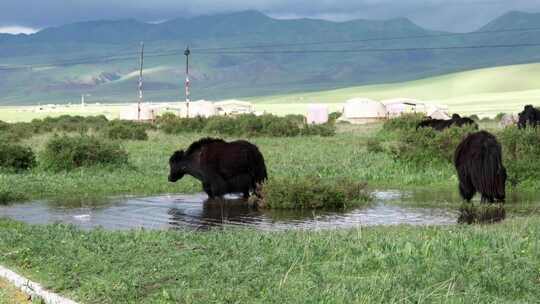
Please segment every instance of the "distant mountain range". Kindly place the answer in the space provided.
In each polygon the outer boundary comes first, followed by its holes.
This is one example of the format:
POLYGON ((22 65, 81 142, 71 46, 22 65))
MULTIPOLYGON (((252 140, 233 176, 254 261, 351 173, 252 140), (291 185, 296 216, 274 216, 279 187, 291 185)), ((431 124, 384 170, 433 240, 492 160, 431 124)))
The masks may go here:
POLYGON ((166 101, 183 99, 184 63, 183 50, 187 44, 192 48, 191 65, 193 98, 213 99, 286 93, 409 80, 452 72, 477 68, 540 61, 540 47, 389 51, 357 52, 362 49, 401 49, 457 47, 476 45, 525 44, 540 44, 540 14, 511 12, 492 21, 477 31, 490 33, 451 36, 447 33, 427 30, 404 18, 382 21, 356 20, 345 22, 333 22, 313 19, 277 20, 255 11, 246 11, 237 13, 174 19, 158 24, 152 24, 131 20, 81 22, 45 29, 32 35, 0 35, 0 104, 33 104, 38 102, 75 103, 82 94, 90 94, 89 101, 110 102, 135 101, 137 94, 137 55, 140 41, 145 41, 145 96, 147 100, 166 101), (509 29, 530 29, 526 31, 506 31, 509 29), (241 46, 259 46, 250 48, 237 48, 241 46))

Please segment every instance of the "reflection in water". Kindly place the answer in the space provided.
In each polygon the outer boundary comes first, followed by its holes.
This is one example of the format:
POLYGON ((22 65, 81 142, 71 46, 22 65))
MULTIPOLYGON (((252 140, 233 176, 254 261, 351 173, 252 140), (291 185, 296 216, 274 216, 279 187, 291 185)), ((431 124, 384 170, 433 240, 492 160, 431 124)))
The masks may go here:
POLYGON ((456 223, 457 212, 446 208, 401 207, 399 202, 409 199, 410 194, 393 191, 375 193, 375 201, 371 206, 345 211, 280 211, 258 210, 248 207, 244 200, 229 196, 224 200, 208 201, 205 194, 189 195, 172 195, 144 198, 128 198, 115 200, 106 205, 101 204, 98 208, 79 207, 69 208, 43 202, 36 202, 0 207, 0 217, 6 217, 33 224, 42 224, 58 222, 76 225, 86 229, 101 227, 112 230, 139 228, 152 229, 179 229, 202 230, 217 228, 243 227, 265 230, 307 229, 330 229, 377 225, 397 225, 401 224, 422 225, 447 225, 456 223))
POLYGON ((503 204, 483 204, 477 205, 469 203, 465 203, 460 207, 459 212, 458 223, 469 224, 487 223, 488 224, 495 223, 503 221, 506 217, 506 212, 505 208, 503 204))

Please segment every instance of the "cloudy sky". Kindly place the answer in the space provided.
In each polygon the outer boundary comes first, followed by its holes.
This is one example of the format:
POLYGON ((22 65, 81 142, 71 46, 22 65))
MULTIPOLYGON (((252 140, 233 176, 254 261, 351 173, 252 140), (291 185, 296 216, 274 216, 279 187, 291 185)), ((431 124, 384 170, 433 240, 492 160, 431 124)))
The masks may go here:
POLYGON ((277 18, 311 17, 339 21, 358 18, 369 19, 387 19, 397 17, 407 17, 421 25, 432 29, 452 31, 467 31, 474 30, 510 10, 517 10, 529 12, 540 12, 540 0, 213 0, 56 0, 0 0, 0 32, 31 32, 36 29, 87 20, 135 18, 142 21, 153 22, 174 18, 230 12, 251 9, 258 10, 277 18))

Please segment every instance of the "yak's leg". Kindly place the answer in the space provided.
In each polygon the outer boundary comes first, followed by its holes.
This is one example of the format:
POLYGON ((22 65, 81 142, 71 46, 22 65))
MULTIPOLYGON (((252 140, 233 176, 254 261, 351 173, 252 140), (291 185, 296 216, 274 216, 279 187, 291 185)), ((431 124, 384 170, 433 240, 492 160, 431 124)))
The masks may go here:
POLYGON ((216 174, 213 174, 208 177, 211 191, 213 195, 213 197, 221 197, 228 192, 228 189, 227 184, 224 179, 220 176, 216 174))
POLYGON ((476 191, 473 185, 469 181, 461 182, 460 180, 459 188, 462 198, 468 202, 470 202, 476 191))
POLYGON ((234 177, 229 180, 229 190, 232 192, 238 193, 242 193, 244 198, 249 198, 252 183, 252 179, 251 175, 247 174, 241 174, 234 177))
POLYGON ((493 197, 491 196, 489 196, 482 194, 481 199, 481 203, 494 203, 495 201, 493 197))
POLYGON ((214 198, 214 195, 212 191, 211 186, 210 184, 205 182, 204 184, 203 182, 203 188, 205 192, 205 194, 206 192, 209 198, 214 198))

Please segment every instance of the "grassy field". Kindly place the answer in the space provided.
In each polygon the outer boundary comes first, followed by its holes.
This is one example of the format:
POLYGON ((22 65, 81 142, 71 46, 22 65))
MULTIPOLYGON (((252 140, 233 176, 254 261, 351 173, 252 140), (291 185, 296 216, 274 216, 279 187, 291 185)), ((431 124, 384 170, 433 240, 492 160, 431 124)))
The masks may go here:
MULTIPOLYGON (((492 117, 501 112, 512 113, 520 112, 525 104, 533 104, 540 105, 540 88, 536 80, 540 75, 540 64, 524 64, 475 70, 401 83, 353 87, 335 90, 246 98, 245 100, 253 102, 257 111, 264 111, 278 115, 293 114, 305 114, 309 103, 327 103, 331 112, 341 110, 344 102, 350 98, 359 97, 365 97, 380 100, 396 98, 411 98, 433 103, 449 105, 449 111, 469 115, 476 114, 480 116, 488 116, 492 117)), ((82 109, 79 105, 68 106, 61 106, 54 109, 37 111, 35 106, 13 107, 0 107, 0 120, 13 122, 18 121, 28 121, 34 118, 42 118, 48 116, 58 116, 63 114, 78 115, 92 115, 103 114, 110 118, 117 118, 124 104, 109 104, 107 105, 89 105, 82 109)))
POLYGON ((0 219, 0 262, 62 294, 84 303, 536 303, 539 297, 540 263, 539 246, 540 222, 539 218, 526 218, 489 226, 422 227, 399 226, 313 232, 293 231, 274 233, 236 230, 201 233, 162 231, 107 232, 102 230, 86 232, 64 225, 32 226, 0 219))
MULTIPOLYGON (((421 170, 397 162, 385 153, 373 153, 367 151, 367 140, 379 129, 380 125, 358 127, 345 125, 335 137, 254 138, 248 139, 258 145, 265 158, 270 177, 288 178, 318 176, 329 179, 346 178, 357 181, 366 181, 370 186, 377 187, 405 188, 419 186, 455 187, 457 179, 450 165, 442 168, 432 167, 421 170)), ((130 166, 119 168, 96 167, 79 169, 68 172, 53 173, 38 167, 27 173, 8 173, 0 174, 0 189, 9 189, 33 199, 49 198, 54 199, 82 201, 91 201, 97 198, 115 195, 147 195, 165 193, 180 193, 201 191, 200 183, 191 177, 187 177, 175 184, 167 182, 169 156, 177 149, 185 148, 192 142, 206 135, 198 134, 166 135, 160 132, 151 132, 149 141, 124 141, 123 144, 129 153, 130 166)), ((39 154, 51 134, 31 138, 22 143, 33 147, 39 154)))

